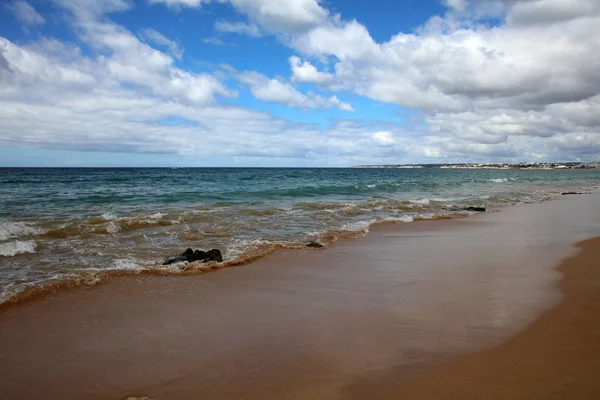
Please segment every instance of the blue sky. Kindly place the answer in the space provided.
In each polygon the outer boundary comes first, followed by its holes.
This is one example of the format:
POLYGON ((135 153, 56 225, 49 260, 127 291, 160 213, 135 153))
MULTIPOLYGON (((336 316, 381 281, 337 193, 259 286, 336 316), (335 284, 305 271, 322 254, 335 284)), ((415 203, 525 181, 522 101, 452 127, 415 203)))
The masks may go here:
POLYGON ((600 51, 596 28, 600 25, 600 4, 595 0, 442 0, 438 1, 198 0, 7 0, 0 7, 0 166, 348 166, 358 164, 597 160, 600 155, 600 51))

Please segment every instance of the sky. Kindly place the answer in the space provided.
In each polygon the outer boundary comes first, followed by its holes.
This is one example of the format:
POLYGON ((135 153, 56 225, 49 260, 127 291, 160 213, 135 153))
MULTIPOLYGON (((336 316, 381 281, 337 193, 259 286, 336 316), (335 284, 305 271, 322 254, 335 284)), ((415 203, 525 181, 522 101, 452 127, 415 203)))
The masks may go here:
POLYGON ((65 0, 1 0, 0 5, 0 166, 47 166, 332 167, 372 164, 399 164, 485 162, 600 161, 600 0, 65 0))

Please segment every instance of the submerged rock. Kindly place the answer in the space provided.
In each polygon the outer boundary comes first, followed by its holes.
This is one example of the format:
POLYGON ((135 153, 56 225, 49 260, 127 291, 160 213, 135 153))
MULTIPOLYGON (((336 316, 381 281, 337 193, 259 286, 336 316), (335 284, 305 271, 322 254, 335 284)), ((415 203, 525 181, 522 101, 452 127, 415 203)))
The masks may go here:
POLYGON ((195 250, 188 248, 180 255, 168 257, 163 261, 163 265, 167 265, 183 261, 192 262, 198 261, 207 262, 211 261, 222 262, 223 260, 220 250, 216 249, 212 249, 207 252, 200 250, 195 250))
POLYGON ((485 207, 467 207, 463 209, 466 211, 481 212, 485 212, 487 211, 485 207))
POLYGON ((307 244, 306 247, 313 248, 321 248, 325 247, 321 244, 313 241, 307 244))

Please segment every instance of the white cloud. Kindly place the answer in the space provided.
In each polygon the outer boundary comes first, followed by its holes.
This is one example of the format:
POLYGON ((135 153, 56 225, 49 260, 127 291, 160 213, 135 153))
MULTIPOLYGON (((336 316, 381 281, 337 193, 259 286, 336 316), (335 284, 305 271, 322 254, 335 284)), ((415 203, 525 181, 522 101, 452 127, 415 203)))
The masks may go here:
POLYGON ((151 4, 157 4, 162 3, 170 7, 199 7, 203 3, 207 3, 211 0, 146 0, 151 4))
POLYGON ((239 75, 238 78, 242 83, 249 85, 251 91, 254 97, 261 100, 271 102, 282 104, 291 107, 306 107, 307 97, 285 82, 277 78, 271 79, 257 72, 246 72, 239 75))
POLYGON ((180 60, 181 60, 184 51, 177 42, 169 39, 163 35, 159 32, 153 29, 143 29, 140 33, 140 37, 144 40, 157 45, 166 47, 171 55, 180 60))
POLYGON ((292 45, 303 53, 314 56, 329 55, 334 55, 341 61, 370 61, 370 64, 382 59, 383 55, 379 47, 371 37, 367 29, 362 25, 356 21, 344 23, 337 21, 333 21, 317 27, 303 34, 295 36, 292 40, 292 45))
POLYGON ((14 1, 6 5, 6 8, 10 10, 15 16, 19 22, 25 26, 40 25, 45 23, 45 19, 30 5, 24 1, 14 1))
POLYGON ((444 0, 445 5, 450 8, 454 10, 463 11, 468 7, 468 1, 466 0, 444 0))
POLYGON ((287 32, 291 33, 303 31, 321 23, 328 17, 328 11, 320 6, 318 0, 228 0, 237 10, 247 15, 252 20, 264 27, 265 29, 277 32, 287 32))
POLYGON ((595 14, 600 7, 600 3, 596 0, 442 0, 443 4, 455 15, 477 19, 487 17, 506 17, 506 21, 510 24, 547 24, 585 17, 595 14))
MULTIPOLYGON (((439 29, 424 30, 419 34, 398 34, 385 43, 376 43, 365 28, 355 21, 331 23, 320 26, 293 38, 292 45, 299 51, 309 56, 337 57, 335 84, 381 101, 394 103, 406 107, 455 110, 470 107, 473 101, 499 100, 503 102, 537 107, 558 102, 578 101, 594 95, 600 90, 600 59, 589 56, 600 52, 600 42, 593 40, 600 22, 600 7, 596 13, 583 18, 549 26, 542 25, 524 26, 503 25, 497 28, 454 26, 451 20, 441 22, 445 25, 439 29)), ((298 68, 292 64, 292 72, 298 68)))
POLYGON ((218 46, 223 46, 227 45, 227 43, 217 37, 211 37, 207 38, 203 38, 202 41, 207 44, 210 44, 218 46))
MULTIPOLYGON (((370 134, 371 128, 365 124, 343 123, 335 124, 325 130, 320 130, 311 124, 297 124, 273 117, 266 113, 250 111, 235 107, 187 105, 119 87, 110 88, 98 83, 104 81, 101 76, 72 82, 68 74, 50 76, 42 82, 38 79, 35 84, 44 83, 44 89, 61 96, 50 96, 31 102, 25 93, 8 94, 0 91, 0 117, 4 123, 0 126, 0 144, 75 150, 179 154, 190 162, 211 162, 217 157, 231 161, 235 159, 250 164, 282 163, 288 165, 346 165, 363 162, 368 158, 377 159, 391 157, 390 153, 383 152, 370 134), (159 122, 175 116, 186 123, 165 125, 159 122)), ((54 57, 47 56, 42 60, 53 71, 63 68, 54 57)), ((83 58, 70 66, 84 68, 83 58)), ((31 73, 42 74, 42 69, 31 73)))
POLYGON ((52 0, 63 8, 71 10, 78 18, 96 18, 104 14, 124 11, 130 9, 133 5, 132 0, 79 0, 75 1, 71 0, 52 0))
POLYGON ((256 24, 249 24, 241 22, 217 21, 215 23, 215 29, 222 33, 236 33, 246 35, 252 37, 260 37, 264 34, 256 24))
MULTIPOLYGON (((254 23, 269 31, 274 32, 297 33, 311 28, 325 21, 329 14, 327 10, 320 6, 320 0, 213 0, 214 2, 227 3, 231 4, 237 11, 244 14, 254 23)), ((151 4, 162 3, 171 7, 199 7, 204 3, 208 3, 212 1, 194 0, 149 0, 151 4)), ((241 33, 248 33, 246 30, 241 33)))
POLYGON ((263 101, 272 102, 285 105, 289 107, 308 108, 328 108, 337 107, 341 110, 350 112, 355 110, 347 103, 340 101, 336 96, 326 97, 312 93, 304 94, 295 89, 291 84, 279 78, 271 79, 257 72, 245 72, 238 75, 238 79, 249 86, 252 94, 256 98, 263 101))
POLYGON ((30 48, 20 47, 5 39, 0 37, 0 77, 2 98, 6 99, 28 101, 35 99, 39 101, 49 101, 71 91, 86 90, 92 91, 94 87, 102 82, 103 78, 98 75, 91 62, 82 57, 79 49, 73 48, 56 41, 43 41, 30 48))
POLYGON ((336 105, 337 105, 340 110, 349 112, 353 112, 355 111, 353 107, 349 104, 338 100, 336 96, 333 96, 329 99, 336 105))
POLYGON ((489 17, 494 18, 501 18, 506 15, 510 7, 515 3, 519 1, 530 1, 528 0, 443 0, 442 3, 448 7, 450 13, 454 16, 465 17, 473 19, 485 18, 489 17))
MULTIPOLYGON (((317 1, 302 1, 287 9, 279 10, 281 23, 295 19, 287 28, 275 25, 276 14, 265 1, 230 1, 260 32, 281 33, 279 40, 297 50, 298 55, 289 58, 292 83, 283 78, 270 78, 258 72, 240 72, 227 65, 213 73, 192 73, 174 65, 180 49, 171 39, 142 33, 145 43, 110 19, 110 13, 131 9, 133 2, 122 0, 53 0, 68 10, 78 46, 46 38, 23 45, 0 37, 0 144, 59 149, 179 154, 209 165, 215 156, 256 165, 338 165, 394 163, 592 159, 600 157, 600 58, 600 43, 596 40, 600 17, 595 1, 573 0, 569 13, 559 11, 566 3, 555 0, 516 2, 509 0, 484 0, 454 5, 443 18, 438 16, 412 34, 400 33, 383 42, 376 42, 364 25, 331 16, 317 1), (257 99, 302 109, 319 108, 352 111, 352 107, 335 96, 301 92, 292 82, 315 83, 321 90, 346 91, 398 106, 419 109, 396 124, 370 120, 336 121, 326 128, 287 121, 269 114, 218 104, 218 96, 235 97, 237 93, 221 82, 233 77, 243 82, 257 99), (479 25, 473 18, 483 12, 503 16, 498 26, 479 25)), ((174 7, 201 7, 201 1, 159 1, 174 7)))
POLYGON ((305 82, 320 84, 329 83, 333 81, 333 74, 318 71, 316 67, 307 61, 302 61, 298 56, 291 56, 289 60, 292 70, 292 81, 305 82))
POLYGON ((334 59, 333 73, 320 72, 308 61, 295 56, 289 59, 293 80, 311 82, 332 90, 349 90, 375 100, 421 110, 434 135, 428 136, 427 154, 443 157, 478 155, 489 157, 555 157, 566 152, 553 151, 550 144, 562 143, 573 135, 588 147, 587 151, 582 150, 582 145, 573 150, 573 155, 597 154, 600 147, 600 123, 592 111, 597 106, 600 93, 600 58, 592 55, 600 54, 600 42, 595 39, 600 21, 600 2, 584 0, 568 1, 559 0, 491 1, 480 2, 450 1, 446 4, 457 12, 463 12, 460 20, 452 13, 443 18, 435 17, 413 34, 399 33, 383 43, 375 42, 366 28, 357 22, 335 19, 292 38, 289 44, 306 57, 334 59), (488 27, 468 18, 489 13, 505 13, 505 22, 495 27, 488 27), (451 143, 460 143, 462 151, 451 143))
POLYGON ((394 145, 395 141, 391 132, 387 131, 377 131, 379 132, 374 132, 371 136, 373 140, 377 143, 382 146, 389 146, 394 145))
POLYGON ((584 18, 596 15, 600 12, 600 2, 596 0, 531 0, 524 2, 515 2, 510 9, 507 21, 511 24, 547 24, 567 21, 579 18, 584 18))
MULTIPOLYGON (((95 3, 90 9, 86 8, 84 2, 71 3, 64 0, 58 1, 73 13, 73 23, 82 40, 86 42, 89 46, 103 55, 94 60, 86 59, 87 63, 96 63, 95 67, 105 72, 104 80, 114 86, 127 84, 165 99, 192 103, 200 105, 213 104, 215 95, 230 97, 238 96, 236 92, 226 87, 211 74, 195 74, 176 67, 172 57, 142 42, 128 30, 103 18, 102 13, 123 9, 127 4, 118 0, 107 0, 95 3)), ((152 38, 154 42, 159 41, 171 43, 167 38, 153 34, 152 38)), ((17 65, 16 70, 20 69, 18 59, 12 59, 8 62, 17 65)))

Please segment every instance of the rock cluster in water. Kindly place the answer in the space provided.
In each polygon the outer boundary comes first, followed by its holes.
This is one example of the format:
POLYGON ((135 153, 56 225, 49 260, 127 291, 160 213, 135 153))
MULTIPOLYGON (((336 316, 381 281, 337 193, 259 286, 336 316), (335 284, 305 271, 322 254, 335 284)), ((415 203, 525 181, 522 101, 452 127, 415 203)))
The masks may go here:
POLYGON ((173 263, 186 261, 189 262, 193 262, 197 261, 206 262, 214 261, 218 262, 222 262, 223 260, 220 250, 216 249, 212 249, 206 252, 198 249, 194 251, 190 248, 188 248, 180 255, 168 257, 164 260, 163 265, 168 265, 173 263))
POLYGON ((321 244, 313 241, 313 242, 308 243, 306 246, 310 248, 321 248, 325 247, 321 244))
POLYGON ((486 208, 484 207, 467 207, 463 210, 467 211, 480 212, 486 212, 486 208))

